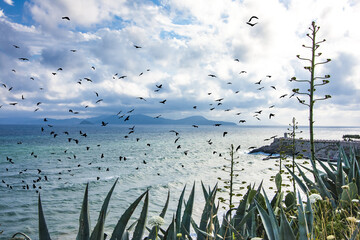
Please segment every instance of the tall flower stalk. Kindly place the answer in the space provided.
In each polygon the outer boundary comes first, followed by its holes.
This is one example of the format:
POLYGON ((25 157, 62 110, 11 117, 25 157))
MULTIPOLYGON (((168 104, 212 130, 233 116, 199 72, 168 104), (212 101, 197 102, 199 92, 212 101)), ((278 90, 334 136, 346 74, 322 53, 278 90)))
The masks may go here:
POLYGON ((310 33, 307 34, 307 36, 311 41, 311 46, 302 45, 303 47, 311 50, 311 58, 304 58, 297 55, 297 59, 303 60, 310 63, 309 65, 304 67, 304 69, 310 71, 310 79, 301 80, 294 77, 288 81, 293 81, 302 83, 306 83, 309 85, 309 89, 305 92, 301 92, 299 88, 295 88, 292 90, 294 94, 308 96, 309 99, 308 102, 298 97, 297 98, 300 104, 306 105, 309 109, 309 122, 310 138, 310 142, 311 162, 314 167, 316 172, 315 157, 314 134, 314 110, 313 112, 315 102, 321 100, 326 100, 332 97, 329 95, 325 95, 324 97, 316 98, 314 93, 317 87, 325 85, 329 83, 330 75, 320 76, 315 76, 315 70, 316 66, 328 63, 332 59, 327 59, 324 61, 317 61, 317 58, 323 54, 321 52, 317 52, 320 46, 320 44, 326 41, 325 39, 318 41, 316 39, 320 27, 313 21, 310 28, 309 26, 310 33))

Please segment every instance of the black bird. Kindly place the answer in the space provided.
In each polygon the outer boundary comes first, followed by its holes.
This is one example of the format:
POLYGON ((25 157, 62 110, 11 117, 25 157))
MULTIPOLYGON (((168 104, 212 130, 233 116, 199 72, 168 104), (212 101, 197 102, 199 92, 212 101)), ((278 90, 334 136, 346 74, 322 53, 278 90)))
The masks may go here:
POLYGON ((104 100, 102 99, 100 99, 95 102, 98 103, 104 100))
POLYGON ((258 17, 257 16, 253 16, 247 21, 250 22, 253 20, 251 19, 258 19, 258 17))
POLYGON ((218 101, 219 102, 223 100, 225 98, 221 98, 214 101, 218 101))
POLYGON ((164 104, 165 104, 166 100, 165 98, 165 100, 158 102, 164 104))
POLYGON ((215 124, 213 125, 215 126, 221 126, 222 124, 217 123, 215 124))
POLYGON ((236 152, 241 148, 241 144, 240 146, 239 144, 235 151, 236 152))
POLYGON ((137 49, 139 48, 143 48, 142 47, 134 44, 133 46, 137 49))
POLYGON ((174 132, 177 137, 179 134, 178 132, 174 130, 170 130, 169 132, 174 132))
POLYGON ((109 123, 105 123, 103 120, 101 124, 103 125, 101 126, 105 126, 109 123))
POLYGON ((146 99, 142 97, 137 97, 138 99, 146 101, 146 99))
POLYGON ((276 89, 276 87, 275 86, 271 86, 271 89, 272 87, 275 91, 276 89))
POLYGON ((239 123, 245 123, 247 121, 245 120, 240 120, 239 123))
POLYGON ((216 78, 217 76, 213 74, 210 74, 207 76, 211 77, 216 78))
POLYGON ((262 80, 259 81, 254 84, 259 84, 260 85, 262 80))
POLYGON ((95 93, 98 98, 99 95, 96 91, 95 93))
POLYGON ((63 20, 67 20, 70 21, 70 18, 66 16, 62 17, 63 20))
POLYGON ((16 48, 20 48, 20 47, 16 45, 12 45, 16 48))
POLYGON ((95 67, 94 66, 90 67, 94 70, 95 70, 95 67))
POLYGON ((233 59, 235 60, 233 61, 240 62, 239 59, 235 58, 237 59, 233 59))
POLYGON ((276 115, 272 113, 269 114, 269 119, 272 119, 270 118, 275 116, 276 115))
POLYGON ((191 125, 195 128, 198 128, 198 125, 191 125))
POLYGON ((252 26, 252 27, 256 25, 258 23, 254 23, 246 22, 248 25, 252 26))
POLYGON ((224 133, 223 131, 223 137, 227 136, 225 135, 229 133, 225 131, 224 133))
POLYGON ((246 73, 248 73, 246 71, 242 70, 243 71, 239 72, 239 74, 246 73))
POLYGON ((17 58, 20 60, 25 61, 29 61, 29 59, 27 58, 17 58))
POLYGON ((56 70, 58 71, 62 71, 63 69, 61 67, 56 70))
POLYGON ((280 98, 283 98, 289 94, 283 94, 285 95, 281 95, 280 98))
POLYGON ((123 79, 127 77, 128 76, 122 75, 124 76, 120 76, 119 79, 123 79))
POLYGON ((76 52, 78 50, 73 49, 69 50, 72 52, 76 52))

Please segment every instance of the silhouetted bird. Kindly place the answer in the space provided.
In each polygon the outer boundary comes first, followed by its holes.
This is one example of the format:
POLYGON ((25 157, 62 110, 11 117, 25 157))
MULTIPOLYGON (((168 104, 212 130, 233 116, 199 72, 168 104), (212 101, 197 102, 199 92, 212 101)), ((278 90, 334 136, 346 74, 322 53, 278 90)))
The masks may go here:
POLYGON ((63 20, 67 20, 70 21, 70 18, 66 16, 62 17, 63 20))
POLYGON ((137 49, 139 48, 143 48, 142 47, 134 44, 133 46, 137 49))

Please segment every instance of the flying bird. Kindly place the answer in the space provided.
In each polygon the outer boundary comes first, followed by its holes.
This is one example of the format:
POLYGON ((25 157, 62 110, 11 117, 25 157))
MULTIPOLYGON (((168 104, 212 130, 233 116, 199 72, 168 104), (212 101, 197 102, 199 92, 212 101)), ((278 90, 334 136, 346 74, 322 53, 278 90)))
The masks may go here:
POLYGON ((27 58, 17 58, 20 60, 25 61, 29 61, 29 59, 27 58))
POLYGON ((165 100, 158 102, 164 104, 165 104, 166 100, 165 98, 165 100))
POLYGON ((16 45, 12 45, 16 48, 20 48, 20 47, 16 45))
POLYGON ((142 47, 134 44, 133 46, 137 49, 139 48, 143 48, 142 47))
POLYGON ((269 119, 272 119, 270 118, 275 116, 276 115, 272 113, 269 114, 269 119))
POLYGON ((257 16, 253 16, 245 23, 253 27, 254 26, 259 22, 252 23, 251 21, 254 19, 258 19, 258 17, 257 16))
POLYGON ((105 123, 103 120, 101 124, 103 125, 101 126, 105 126, 109 123, 105 123))
POLYGON ((211 77, 216 78, 217 76, 213 74, 210 74, 207 76, 211 77))
POLYGON ((66 16, 62 17, 63 20, 67 20, 70 21, 70 18, 66 16))

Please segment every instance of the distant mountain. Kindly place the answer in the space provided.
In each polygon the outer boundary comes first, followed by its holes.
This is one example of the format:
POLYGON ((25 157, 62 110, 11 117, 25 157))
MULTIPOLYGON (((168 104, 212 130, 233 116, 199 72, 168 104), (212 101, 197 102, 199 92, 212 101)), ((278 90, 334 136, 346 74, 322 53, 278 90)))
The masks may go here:
MULTIPOLYGON (((160 118, 156 118, 145 115, 139 114, 129 115, 129 120, 124 121, 126 117, 120 118, 116 115, 104 116, 100 116, 91 118, 83 119, 76 118, 64 119, 57 119, 47 118, 48 124, 65 125, 89 124, 100 125, 102 121, 110 124, 119 125, 129 124, 130 125, 194 125, 212 125, 216 124, 229 125, 237 125, 233 122, 217 121, 209 120, 201 116, 194 116, 176 120, 169 119, 158 117, 160 118)), ((12 119, 8 118, 0 118, 0 124, 44 124, 43 119, 27 118, 12 119)))
POLYGON ((88 123, 99 124, 103 121, 110 124, 124 124, 135 125, 139 124, 150 125, 211 125, 215 124, 230 125, 236 125, 235 123, 231 122, 217 121, 209 120, 201 116, 194 116, 176 120, 169 119, 158 117, 160 118, 156 118, 145 115, 139 114, 134 115, 130 115, 129 120, 125 121, 125 117, 119 119, 119 117, 115 115, 111 116, 103 116, 92 118, 85 119, 88 123))

